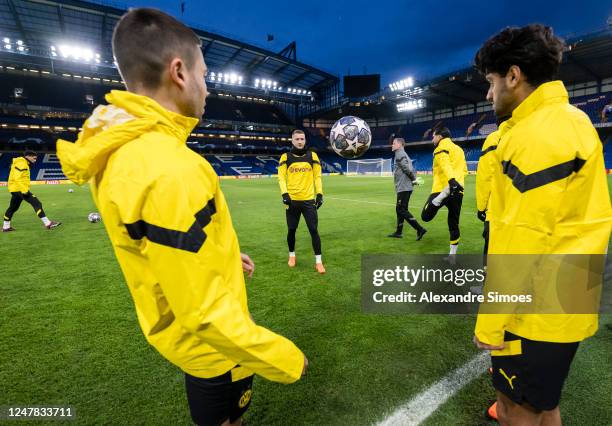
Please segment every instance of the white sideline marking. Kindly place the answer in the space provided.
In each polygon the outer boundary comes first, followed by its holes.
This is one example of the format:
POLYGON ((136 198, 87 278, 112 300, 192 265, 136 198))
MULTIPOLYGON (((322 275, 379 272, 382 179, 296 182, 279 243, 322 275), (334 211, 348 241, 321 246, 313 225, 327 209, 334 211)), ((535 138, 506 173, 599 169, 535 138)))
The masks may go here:
POLYGON ((469 383, 479 376, 485 373, 486 369, 490 367, 489 356, 489 351, 484 351, 476 356, 463 366, 458 368, 447 375, 424 391, 420 393, 398 409, 385 419, 377 424, 377 426, 409 426, 418 425, 423 422, 451 397, 469 383))
POLYGON ((395 206, 395 203, 383 202, 371 201, 359 200, 342 198, 326 196, 324 196, 324 200, 327 199, 337 200, 353 202, 360 203, 366 203, 384 205, 391 206, 395 206))

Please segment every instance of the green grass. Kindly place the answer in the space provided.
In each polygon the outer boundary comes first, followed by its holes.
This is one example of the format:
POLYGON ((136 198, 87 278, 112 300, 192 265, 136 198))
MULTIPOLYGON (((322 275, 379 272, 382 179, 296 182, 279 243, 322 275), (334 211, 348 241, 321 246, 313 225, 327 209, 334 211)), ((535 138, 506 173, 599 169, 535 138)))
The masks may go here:
MULTIPOLYGON (((247 284, 250 308, 257 322, 294 340, 311 361, 308 377, 296 384, 287 386, 256 379, 253 403, 245 419, 252 425, 316 424, 321 425, 372 424, 478 353, 471 342, 475 318, 467 316, 366 315, 360 312, 360 256, 364 253, 445 253, 449 248, 445 214, 425 226, 429 231, 422 242, 414 242, 412 230, 405 224, 405 239, 397 240, 385 237, 395 228, 394 195, 390 178, 349 178, 340 176, 323 179, 326 197, 319 219, 327 275, 321 277, 314 272, 314 259, 304 222, 298 231, 298 267, 292 270, 287 269, 284 211, 275 179, 221 181, 243 251, 255 259, 256 275, 247 284)), ((79 424, 190 424, 181 372, 158 355, 142 336, 128 291, 102 224, 89 224, 85 217, 95 209, 87 188, 76 188, 73 194, 66 192, 71 186, 33 186, 50 218, 63 221, 61 229, 45 231, 26 203, 12 220, 17 232, 0 235, 0 405, 65 404, 75 406, 79 424)), ((612 351, 612 331, 604 327, 581 346, 565 390, 562 408, 566 425, 612 424, 610 355, 612 351)), ((484 407, 495 397, 485 374, 454 396, 426 422, 432 425, 481 424, 484 407)), ((474 178, 469 176, 464 201, 460 253, 480 253, 482 225, 475 217, 474 178)), ((419 213, 432 182, 427 177, 425 186, 416 189, 410 203, 412 213, 419 213)), ((0 209, 9 204, 5 187, 0 194, 0 209)))

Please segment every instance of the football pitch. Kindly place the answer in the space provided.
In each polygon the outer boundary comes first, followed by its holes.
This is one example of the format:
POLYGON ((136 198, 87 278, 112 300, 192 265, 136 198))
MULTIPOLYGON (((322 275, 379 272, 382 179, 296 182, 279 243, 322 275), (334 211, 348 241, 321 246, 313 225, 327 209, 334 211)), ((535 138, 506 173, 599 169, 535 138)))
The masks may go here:
MULTIPOLYGON (((221 184, 228 201, 242 251, 250 255, 256 264, 255 276, 246 282, 250 309, 257 322, 293 340, 310 359, 308 376, 294 385, 280 385, 256 377, 252 404, 244 419, 251 425, 363 425, 376 424, 456 369, 465 365, 479 353, 472 342, 475 317, 456 315, 364 315, 360 308, 360 257, 365 253, 446 253, 449 249, 445 209, 425 227, 429 230, 421 242, 414 241, 414 231, 405 223, 403 240, 386 237, 395 229, 395 200, 392 178, 324 177, 325 201, 318 214, 326 276, 316 274, 309 234, 302 219, 297 235, 297 268, 288 270, 285 217, 276 179, 223 180, 221 184)), ((32 187, 51 219, 63 221, 63 226, 47 232, 25 202, 12 220, 17 232, 0 235, 0 406, 71 405, 76 411, 76 424, 145 424, 150 425, 191 424, 184 389, 184 375, 146 343, 138 325, 133 304, 102 224, 89 224, 86 216, 95 209, 87 187, 42 185, 32 187)), ((599 333, 581 344, 565 387, 561 405, 565 425, 612 424, 610 400, 612 393, 612 330, 603 325, 612 321, 602 316, 599 333)), ((423 422, 429 425, 468 425, 487 424, 482 414, 495 395, 484 368, 477 378, 460 389, 423 422)), ((482 224, 475 216, 474 176, 468 176, 461 220, 460 254, 482 252, 482 224)), ((410 201, 410 210, 417 218, 431 187, 431 176, 425 176, 425 185, 416 188, 410 201)), ((0 210, 8 207, 9 193, 0 187, 0 210)))

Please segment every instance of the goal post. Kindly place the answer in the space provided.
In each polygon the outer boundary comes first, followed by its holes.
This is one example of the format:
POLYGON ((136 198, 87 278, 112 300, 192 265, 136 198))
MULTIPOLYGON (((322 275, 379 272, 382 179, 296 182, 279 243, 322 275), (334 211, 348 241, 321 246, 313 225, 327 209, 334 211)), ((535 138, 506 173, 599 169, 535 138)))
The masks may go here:
POLYGON ((347 160, 346 176, 392 176, 391 159, 385 159, 379 158, 377 159, 369 159, 347 160))

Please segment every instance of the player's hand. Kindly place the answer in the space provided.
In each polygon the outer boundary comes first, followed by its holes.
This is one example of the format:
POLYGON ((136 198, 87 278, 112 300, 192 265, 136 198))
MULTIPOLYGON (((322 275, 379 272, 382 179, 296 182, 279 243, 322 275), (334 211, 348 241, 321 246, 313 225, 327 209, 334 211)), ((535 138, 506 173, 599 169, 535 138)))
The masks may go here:
POLYGON ((463 190, 464 188, 453 178, 451 178, 448 182, 451 195, 459 192, 463 190))
POLYGON ((282 196, 283 204, 290 206, 292 201, 288 193, 283 193, 282 196))
POLYGON ((478 211, 477 214, 478 219, 485 223, 486 219, 486 210, 482 210, 484 211, 478 211))
POLYGON ((303 367, 302 376, 303 377, 305 376, 309 365, 309 362, 306 356, 304 354, 304 363, 303 367))
POLYGON ((476 345, 478 349, 485 350, 500 350, 504 349, 505 345, 503 344, 499 346, 492 345, 481 342, 475 335, 473 339, 474 344, 476 345))
POLYGON ((323 195, 321 194, 317 194, 316 197, 315 204, 317 209, 318 209, 322 206, 323 202, 323 195))
POLYGON ((249 278, 252 278, 255 269, 255 265, 251 258, 247 255, 243 253, 241 253, 241 257, 243 272, 247 273, 249 278))

